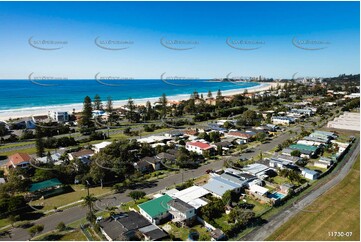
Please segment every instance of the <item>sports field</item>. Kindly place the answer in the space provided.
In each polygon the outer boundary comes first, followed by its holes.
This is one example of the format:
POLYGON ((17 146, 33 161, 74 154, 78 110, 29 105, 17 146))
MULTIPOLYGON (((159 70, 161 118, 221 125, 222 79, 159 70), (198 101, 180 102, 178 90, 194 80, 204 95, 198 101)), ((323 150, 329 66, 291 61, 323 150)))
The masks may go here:
POLYGON ((303 211, 299 212, 296 216, 291 219, 282 226, 266 240, 348 240, 359 241, 360 237, 360 155, 350 172, 344 180, 326 193, 321 196, 303 211), (337 234, 331 232, 342 232, 337 234))

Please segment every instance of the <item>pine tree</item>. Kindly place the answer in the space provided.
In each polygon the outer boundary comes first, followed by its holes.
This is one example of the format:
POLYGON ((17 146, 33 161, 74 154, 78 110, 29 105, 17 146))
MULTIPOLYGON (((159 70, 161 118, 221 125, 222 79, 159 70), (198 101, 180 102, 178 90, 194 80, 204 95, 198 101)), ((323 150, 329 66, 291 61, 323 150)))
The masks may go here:
POLYGON ((217 94, 217 98, 223 97, 222 96, 222 94, 220 89, 218 89, 217 94))
POLYGON ((101 110, 103 109, 103 105, 100 97, 97 93, 94 98, 93 105, 94 110, 101 110))
POLYGON ((106 111, 109 113, 113 112, 113 102, 111 96, 110 96, 107 98, 106 111))
POLYGON ((126 118, 130 121, 132 122, 135 121, 135 111, 136 107, 132 98, 130 98, 129 97, 128 102, 126 106, 128 109, 128 111, 126 113, 126 118))
POLYGON ((163 93, 159 100, 159 101, 161 104, 162 110, 161 115, 162 113, 162 117, 165 117, 167 112, 167 100, 166 95, 167 94, 163 93))
POLYGON ((212 98, 212 93, 209 89, 207 96, 208 98, 212 98))
POLYGON ((84 100, 83 107, 81 123, 82 126, 91 127, 92 125, 92 120, 91 122, 92 116, 92 105, 91 100, 89 96, 86 96, 84 100))

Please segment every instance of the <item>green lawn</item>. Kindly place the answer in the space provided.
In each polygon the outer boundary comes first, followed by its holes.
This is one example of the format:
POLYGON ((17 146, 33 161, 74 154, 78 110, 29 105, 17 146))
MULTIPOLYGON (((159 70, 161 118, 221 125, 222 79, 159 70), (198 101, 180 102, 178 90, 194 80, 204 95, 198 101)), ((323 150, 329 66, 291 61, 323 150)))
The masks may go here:
POLYGON ((266 240, 350 240, 359 241, 360 237, 360 159, 359 157, 350 172, 343 181, 321 196, 305 209, 306 211, 301 211, 282 226, 266 240), (352 232, 352 236, 346 237, 347 236, 335 237, 329 236, 329 232, 352 232))
POLYGON ((87 239, 85 235, 83 233, 80 228, 71 231, 57 232, 53 231, 45 234, 43 235, 37 236, 31 240, 38 241, 87 241, 87 239))
MULTIPOLYGON (((256 206, 252 209, 253 211, 256 215, 256 216, 262 213, 270 208, 271 206, 267 204, 263 204, 253 199, 248 196, 246 198, 246 203, 252 204, 256 206)), ((243 201, 240 202, 243 203, 243 201)))
POLYGON ((146 197, 143 198, 136 201, 137 202, 132 201, 125 203, 121 205, 121 209, 124 211, 130 211, 130 208, 132 208, 136 210, 137 211, 139 211, 139 209, 137 205, 148 201, 151 200, 150 198, 146 197))
POLYGON ((208 240, 208 242, 211 238, 209 231, 202 225, 198 224, 190 228, 179 228, 172 223, 168 223, 164 226, 170 225, 168 226, 171 226, 171 231, 169 232, 177 238, 181 239, 183 241, 187 241, 190 230, 191 229, 192 229, 196 230, 199 234, 201 239, 204 240, 208 240))
MULTIPOLYGON (((72 192, 67 193, 41 200, 35 200, 31 202, 31 205, 36 205, 43 204, 44 207, 41 209, 44 211, 53 209, 55 207, 59 208, 60 207, 80 200, 87 195, 87 189, 82 185, 71 185, 71 186, 74 191, 72 192)), ((96 187, 94 188, 90 188, 90 194, 92 194, 96 196, 99 196, 104 194, 108 194, 111 192, 111 188, 107 187, 103 187, 103 189, 100 188, 102 187, 96 187)))

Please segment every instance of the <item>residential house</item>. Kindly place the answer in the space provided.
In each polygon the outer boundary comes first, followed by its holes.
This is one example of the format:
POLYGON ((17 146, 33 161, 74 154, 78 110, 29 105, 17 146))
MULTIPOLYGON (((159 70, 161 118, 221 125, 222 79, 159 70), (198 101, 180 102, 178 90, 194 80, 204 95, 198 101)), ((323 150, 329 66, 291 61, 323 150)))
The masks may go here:
POLYGON ((158 154, 154 157, 157 159, 158 159, 158 160, 163 162, 164 161, 168 162, 173 163, 176 161, 176 156, 172 154, 164 152, 162 152, 158 154))
POLYGON ((173 200, 173 198, 166 194, 154 199, 138 205, 139 210, 142 215, 153 224, 158 224, 170 217, 170 214, 168 210, 168 206, 167 203, 172 200, 173 200))
POLYGON ((138 213, 133 211, 127 213, 117 214, 112 216, 104 220, 99 222, 101 232, 105 237, 109 241, 120 241, 139 240, 143 240, 139 236, 143 236, 145 240, 160 240, 166 238, 168 235, 161 229, 157 226, 151 223, 138 213))
POLYGON ((283 116, 272 116, 271 118, 271 122, 276 125, 289 125, 295 122, 294 118, 283 116))
POLYGON ((61 160, 61 154, 59 153, 55 153, 48 156, 36 158, 37 161, 44 164, 50 163, 52 164, 59 165, 63 163, 63 160, 61 160))
POLYGON ((176 190, 171 191, 167 191, 166 194, 170 195, 171 197, 179 199, 184 202, 188 204, 196 209, 198 209, 203 206, 207 205, 209 203, 204 199, 203 199, 206 195, 210 193, 210 192, 202 187, 194 185, 188 188, 184 189, 180 191, 176 190))
POLYGON ((186 225, 192 225, 196 218, 196 211, 194 207, 183 201, 177 198, 172 200, 167 203, 169 207, 169 212, 172 216, 172 221, 175 222, 180 222, 185 224, 186 225))
POLYGON ((109 145, 113 143, 112 142, 106 141, 96 144, 93 145, 93 149, 95 153, 99 153, 100 151, 109 145))
POLYGON ((49 111, 48 115, 49 119, 50 119, 57 122, 61 123, 68 122, 69 120, 69 116, 68 112, 53 111, 49 111))
POLYGON ((207 143, 198 141, 193 141, 195 142, 187 142, 185 148, 189 151, 195 152, 196 153, 200 155, 203 155, 205 151, 210 151, 210 152, 214 151, 214 146, 207 143))
POLYGON ((81 161, 85 164, 89 164, 90 162, 90 156, 91 158, 94 154, 94 151, 93 151, 89 149, 84 149, 79 151, 70 153, 68 155, 70 161, 77 159, 79 159, 81 161))
POLYGON ((250 142, 252 138, 254 135, 253 133, 247 132, 235 131, 231 131, 225 134, 226 137, 231 137, 241 139, 247 142, 250 142))
POLYGON ((314 166, 316 167, 323 168, 327 169, 328 168, 333 164, 333 160, 329 158, 323 157, 321 157, 318 161, 314 162, 314 166))
POLYGON ((36 183, 33 183, 30 185, 29 192, 33 193, 38 192, 45 192, 59 188, 63 185, 62 184, 57 178, 52 178, 54 179, 51 179, 36 183))
POLYGON ((307 158, 312 157, 316 155, 317 155, 318 151, 319 151, 319 147, 312 146, 308 145, 300 144, 294 144, 289 146, 290 149, 297 150, 301 152, 301 157, 302 157, 306 156, 307 158))
POLYGON ((29 154, 25 153, 16 153, 8 157, 7 167, 10 168, 28 168, 30 164, 32 158, 31 158, 29 154))
POLYGON ((218 175, 214 174, 212 174, 207 184, 203 185, 203 188, 207 190, 215 196, 221 198, 225 192, 229 190, 234 191, 238 194, 241 190, 243 186, 243 184, 236 183, 229 180, 227 180, 218 175))
POLYGON ((259 178, 259 179, 263 179, 267 177, 269 173, 274 172, 274 169, 268 167, 268 166, 258 163, 253 163, 255 164, 251 164, 244 167, 242 169, 244 172, 250 174, 259 178))
POLYGON ((301 171, 302 176, 303 176, 307 179, 311 180, 315 180, 318 179, 318 178, 320 174, 316 171, 305 168, 304 167, 301 171))
POLYGON ((160 160, 159 160, 154 157, 145 157, 136 162, 135 167, 137 169, 142 172, 148 172, 160 170, 161 166, 161 164, 160 160))

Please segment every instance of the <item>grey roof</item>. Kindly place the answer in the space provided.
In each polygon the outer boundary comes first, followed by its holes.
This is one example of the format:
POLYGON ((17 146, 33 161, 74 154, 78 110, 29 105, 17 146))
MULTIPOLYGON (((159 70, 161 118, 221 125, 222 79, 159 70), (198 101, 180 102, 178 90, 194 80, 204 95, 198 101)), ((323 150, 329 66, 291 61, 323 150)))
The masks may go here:
POLYGON ((124 226, 127 230, 139 229, 140 228, 150 225, 151 223, 141 215, 139 213, 132 211, 131 211, 126 214, 129 216, 120 217, 122 218, 117 219, 117 222, 124 226))
POLYGON ((202 187, 209 191, 220 196, 222 196, 226 191, 231 190, 233 190, 242 187, 242 186, 236 183, 229 181, 218 176, 214 176, 208 181, 209 182, 202 187))
POLYGON ((231 174, 227 173, 223 173, 221 176, 221 178, 225 179, 232 182, 239 184, 241 186, 245 185, 246 182, 241 178, 236 175, 231 174))
POLYGON ((139 229, 139 231, 143 233, 145 235, 151 239, 149 240, 159 240, 168 236, 168 234, 166 233, 158 227, 155 225, 153 224, 146 227, 139 229))
POLYGON ((147 157, 149 156, 142 158, 141 161, 145 161, 149 163, 153 163, 151 164, 157 163, 157 160, 153 157, 147 157))
POLYGON ((156 154, 156 158, 163 160, 164 159, 171 161, 176 159, 175 155, 169 153, 163 152, 159 153, 157 156, 156 154))
POLYGON ((282 161, 289 161, 293 163, 294 163, 300 160, 302 158, 293 156, 282 155, 283 154, 271 157, 271 159, 274 159, 282 161))
POLYGON ((218 147, 219 146, 223 147, 227 147, 232 145, 232 143, 228 141, 220 141, 222 142, 218 142, 214 144, 218 147))
POLYGON ((117 222, 110 217, 100 222, 99 224, 103 230, 113 241, 118 241, 127 239, 123 236, 123 234, 128 231, 117 222))
POLYGON ((192 206, 185 202, 177 198, 168 202, 168 205, 183 213, 184 213, 191 209, 195 209, 192 206))

